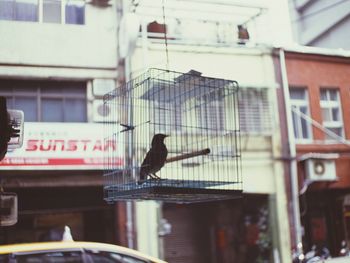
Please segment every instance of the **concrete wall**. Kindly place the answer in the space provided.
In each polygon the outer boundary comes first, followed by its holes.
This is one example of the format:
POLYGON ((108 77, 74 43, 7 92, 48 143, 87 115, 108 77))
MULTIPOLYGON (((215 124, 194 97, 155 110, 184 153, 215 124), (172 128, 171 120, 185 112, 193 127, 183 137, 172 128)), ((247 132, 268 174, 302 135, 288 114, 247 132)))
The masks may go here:
MULTIPOLYGON (((182 72, 187 72, 192 69, 202 72, 203 76, 237 80, 241 87, 267 87, 269 91, 269 96, 272 107, 272 120, 274 128, 269 136, 247 134, 242 136, 242 152, 243 192, 248 193, 256 193, 269 194, 274 200, 273 204, 277 222, 276 231, 278 250, 281 262, 291 262, 289 231, 286 198, 284 188, 283 165, 275 161, 273 157, 279 157, 281 153, 280 136, 278 118, 275 77, 270 49, 241 47, 219 48, 173 45, 169 47, 169 69, 182 72)), ((163 45, 151 43, 149 46, 145 45, 137 47, 131 60, 132 72, 132 77, 138 76, 150 67, 161 68, 166 68, 166 53, 163 45)), ((148 242, 149 235, 153 235, 156 243, 158 239, 157 233, 148 231, 148 235, 141 231, 138 236, 140 249, 148 247, 141 242, 148 242)), ((147 226, 143 223, 137 226, 141 228, 147 226)), ((148 229, 154 229, 150 225, 148 229)), ((144 209, 140 207, 139 212, 144 209)))
POLYGON ((7 21, 0 21, 0 33, 1 37, 0 46, 0 64, 13 65, 49 66, 66 67, 76 67, 98 69, 115 69, 117 65, 117 48, 116 25, 117 17, 114 5, 106 7, 97 7, 90 4, 86 4, 85 25, 55 24, 35 22, 7 21))
MULTIPOLYGON (((268 49, 246 48, 211 48, 203 47, 173 46, 169 51, 169 59, 170 69, 181 72, 187 72, 192 69, 199 71, 204 76, 236 80, 242 88, 247 87, 267 87, 271 88, 271 93, 274 94, 276 85, 274 81, 274 76, 272 62, 268 49)), ((245 148, 243 154, 243 171, 244 191, 254 193, 275 193, 273 164, 271 157, 271 150, 273 146, 269 137, 259 136, 247 136, 242 137, 242 144, 245 148)), ((161 45, 152 45, 146 51, 141 48, 137 48, 132 59, 132 70, 134 77, 139 76, 147 67, 166 68, 165 57, 165 51, 161 45)), ((277 123, 277 118, 273 117, 274 127, 278 127, 277 123)))

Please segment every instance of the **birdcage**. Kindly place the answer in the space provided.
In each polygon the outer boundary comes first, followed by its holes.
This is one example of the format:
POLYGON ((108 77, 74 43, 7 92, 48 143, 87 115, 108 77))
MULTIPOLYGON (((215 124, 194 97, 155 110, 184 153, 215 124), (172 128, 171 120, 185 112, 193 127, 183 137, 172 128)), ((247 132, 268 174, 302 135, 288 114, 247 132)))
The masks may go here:
POLYGON ((112 202, 120 200, 158 200, 168 202, 187 203, 227 199, 239 197, 242 191, 241 154, 237 95, 238 85, 236 81, 201 76, 201 73, 193 70, 187 73, 183 73, 158 69, 150 69, 143 75, 132 80, 104 96, 104 104, 109 113, 104 125, 105 145, 112 145, 106 148, 105 159, 106 166, 104 173, 104 197, 107 202, 112 202), (164 154, 164 148, 158 148, 153 145, 153 137, 158 134, 168 135, 161 143, 166 146, 167 153, 164 154), (145 174, 143 170, 152 171, 145 174))

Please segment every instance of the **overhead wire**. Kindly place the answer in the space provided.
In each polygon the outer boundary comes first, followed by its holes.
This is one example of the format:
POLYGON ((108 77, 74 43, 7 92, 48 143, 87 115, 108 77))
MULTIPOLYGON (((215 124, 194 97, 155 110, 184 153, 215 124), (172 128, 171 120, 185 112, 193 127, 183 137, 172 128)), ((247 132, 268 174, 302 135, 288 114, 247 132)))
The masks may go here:
POLYGON ((166 69, 169 70, 169 58, 167 35, 166 19, 165 14, 165 0, 162 0, 162 13, 163 17, 164 31, 165 50, 166 52, 166 69))

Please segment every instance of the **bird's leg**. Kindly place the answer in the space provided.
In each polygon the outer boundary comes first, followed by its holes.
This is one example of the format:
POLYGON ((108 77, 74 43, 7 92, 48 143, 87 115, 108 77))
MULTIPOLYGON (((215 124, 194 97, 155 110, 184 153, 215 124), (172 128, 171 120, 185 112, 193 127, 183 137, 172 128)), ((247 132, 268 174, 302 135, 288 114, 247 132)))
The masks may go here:
POLYGON ((138 185, 140 185, 146 182, 147 181, 143 179, 142 181, 140 178, 137 182, 138 185))
POLYGON ((151 174, 153 175, 152 178, 157 180, 161 180, 161 178, 154 173, 151 174))

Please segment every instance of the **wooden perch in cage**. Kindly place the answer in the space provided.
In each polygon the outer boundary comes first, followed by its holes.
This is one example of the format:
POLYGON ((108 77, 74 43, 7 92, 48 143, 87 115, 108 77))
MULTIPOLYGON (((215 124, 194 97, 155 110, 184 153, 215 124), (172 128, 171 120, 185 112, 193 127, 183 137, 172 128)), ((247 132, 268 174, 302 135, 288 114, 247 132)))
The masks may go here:
POLYGON ((210 149, 208 148, 201 150, 176 156, 166 159, 166 163, 168 163, 182 160, 187 159, 198 156, 203 155, 209 154, 210 153, 210 149))

